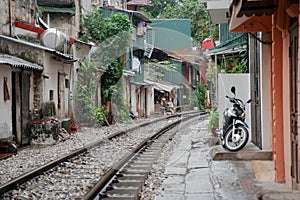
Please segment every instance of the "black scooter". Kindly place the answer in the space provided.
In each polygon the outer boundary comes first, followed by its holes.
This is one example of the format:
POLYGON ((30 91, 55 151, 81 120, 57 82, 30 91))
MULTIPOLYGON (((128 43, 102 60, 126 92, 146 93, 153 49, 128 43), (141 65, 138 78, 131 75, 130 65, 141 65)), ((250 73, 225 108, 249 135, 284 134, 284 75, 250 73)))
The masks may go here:
POLYGON ((237 98, 236 97, 236 89, 234 86, 231 88, 231 92, 235 95, 232 97, 226 96, 233 105, 229 108, 226 108, 223 113, 223 128, 218 130, 218 136, 221 138, 223 147, 230 151, 238 151, 244 148, 248 141, 249 137, 249 128, 245 121, 246 116, 246 112, 245 108, 246 104, 251 102, 251 98, 245 103, 241 100, 237 98))

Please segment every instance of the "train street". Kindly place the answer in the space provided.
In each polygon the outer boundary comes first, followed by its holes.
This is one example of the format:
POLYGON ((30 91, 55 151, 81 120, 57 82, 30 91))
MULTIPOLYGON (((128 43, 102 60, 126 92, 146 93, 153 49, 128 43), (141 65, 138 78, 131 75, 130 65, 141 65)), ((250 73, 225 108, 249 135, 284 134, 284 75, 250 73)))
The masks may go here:
POLYGON ((284 186, 275 184, 265 190, 264 182, 272 182, 272 176, 268 171, 272 165, 268 165, 269 161, 233 160, 212 160, 211 151, 220 145, 211 145, 213 136, 207 130, 207 115, 192 114, 186 114, 142 120, 137 120, 131 124, 116 124, 110 127, 94 128, 82 128, 68 139, 50 145, 46 143, 24 148, 14 155, 0 161, 1 198, 6 199, 113 199, 180 200, 201 200, 212 199, 217 200, 228 199, 239 200, 243 199, 247 200, 258 199, 258 195, 275 190, 285 190, 284 186), (145 138, 153 138, 144 142, 145 138), (142 143, 148 144, 143 148, 142 143), (117 136, 119 132, 125 133, 117 136), (167 135, 164 140, 162 135, 167 135), (157 132, 156 136, 153 132, 157 132))
POLYGON ((117 0, 1 0, 0 6, 0 199, 9 200, 103 199, 120 200, 247 200, 300 200, 300 149, 299 145, 300 73, 299 33, 300 1, 290 0, 117 0))

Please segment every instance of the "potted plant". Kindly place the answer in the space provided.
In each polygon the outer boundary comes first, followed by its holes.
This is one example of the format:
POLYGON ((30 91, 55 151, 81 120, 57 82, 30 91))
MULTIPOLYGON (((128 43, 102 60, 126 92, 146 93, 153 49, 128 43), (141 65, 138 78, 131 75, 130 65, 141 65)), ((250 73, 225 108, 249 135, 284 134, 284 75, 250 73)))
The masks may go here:
POLYGON ((206 110, 207 114, 208 112, 209 117, 209 121, 207 126, 208 130, 208 132, 210 132, 216 137, 217 137, 216 130, 218 126, 219 118, 219 114, 218 110, 206 110))

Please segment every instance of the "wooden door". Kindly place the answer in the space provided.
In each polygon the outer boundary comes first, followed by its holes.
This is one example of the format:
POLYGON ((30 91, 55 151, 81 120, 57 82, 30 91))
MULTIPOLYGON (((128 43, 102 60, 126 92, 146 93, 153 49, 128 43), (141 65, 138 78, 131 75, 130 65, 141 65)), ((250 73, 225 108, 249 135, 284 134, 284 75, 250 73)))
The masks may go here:
POLYGON ((31 74, 29 73, 23 72, 21 78, 21 121, 22 140, 22 144, 28 144, 30 141, 30 127, 29 125, 31 117, 29 112, 30 108, 29 104, 30 98, 29 99, 30 93, 30 78, 31 74))

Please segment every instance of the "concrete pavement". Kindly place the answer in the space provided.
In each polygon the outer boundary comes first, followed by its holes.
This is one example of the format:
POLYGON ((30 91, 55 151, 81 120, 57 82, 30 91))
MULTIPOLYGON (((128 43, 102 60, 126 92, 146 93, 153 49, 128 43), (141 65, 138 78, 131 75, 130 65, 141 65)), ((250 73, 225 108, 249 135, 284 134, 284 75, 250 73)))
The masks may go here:
POLYGON ((189 200, 210 199, 214 199, 214 191, 213 186, 210 179, 210 165, 207 152, 209 152, 210 147, 206 144, 207 142, 205 135, 205 128, 204 123, 198 123, 197 125, 193 125, 190 127, 190 131, 183 131, 188 133, 181 136, 181 140, 174 150, 166 165, 165 172, 166 178, 161 187, 160 195, 155 198, 157 200, 189 200))
POLYGON ((273 168, 272 161, 270 161, 270 152, 263 152, 258 150, 251 143, 238 153, 234 153, 223 150, 220 146, 216 146, 210 147, 211 134, 207 132, 205 120, 204 122, 195 123, 188 128, 181 136, 181 140, 174 150, 166 165, 164 174, 166 178, 163 182, 158 195, 155 198, 155 200, 225 200, 248 200, 261 199, 265 200, 280 199, 300 199, 300 193, 296 192, 290 192, 284 184, 278 184, 274 183, 273 168), (258 156, 261 160, 253 160, 253 158, 257 159, 258 156), (220 159, 214 160, 211 158, 218 158, 220 159))

